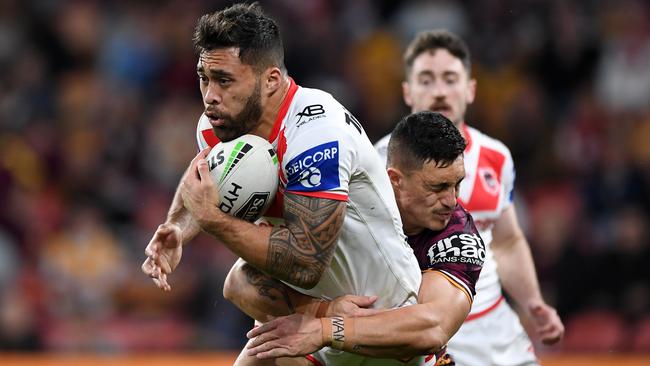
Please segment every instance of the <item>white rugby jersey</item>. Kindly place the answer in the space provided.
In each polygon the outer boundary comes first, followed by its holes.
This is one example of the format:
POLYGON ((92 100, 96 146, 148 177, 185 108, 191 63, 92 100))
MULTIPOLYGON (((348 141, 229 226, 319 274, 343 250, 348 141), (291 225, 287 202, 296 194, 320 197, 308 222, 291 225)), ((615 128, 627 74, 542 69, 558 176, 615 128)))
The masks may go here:
MULTIPOLYGON (((497 272, 497 268, 490 245, 492 240, 492 229, 495 222, 506 208, 512 203, 515 175, 514 164, 509 149, 501 142, 484 134, 476 129, 463 124, 462 127, 467 146, 464 152, 464 164, 467 175, 460 185, 459 201, 464 208, 469 211, 472 216, 487 249, 486 258, 476 286, 476 295, 468 319, 472 319, 497 303, 501 298, 501 288, 497 272)), ((385 164, 387 157, 387 147, 391 135, 387 135, 376 143, 375 147, 385 164)))
MULTIPOLYGON (((403 233, 399 213, 385 168, 360 124, 348 111, 329 94, 320 90, 298 87, 292 79, 290 89, 281 107, 269 140, 276 150, 279 161, 280 186, 275 200, 261 224, 280 225, 284 192, 343 201, 347 201, 347 209, 338 243, 331 264, 315 287, 309 290, 295 289, 310 296, 331 299, 345 294, 378 295, 376 306, 389 308, 415 303, 421 279, 420 269, 403 233)), ((201 149, 218 142, 207 119, 203 115, 197 127, 197 140, 201 149)))

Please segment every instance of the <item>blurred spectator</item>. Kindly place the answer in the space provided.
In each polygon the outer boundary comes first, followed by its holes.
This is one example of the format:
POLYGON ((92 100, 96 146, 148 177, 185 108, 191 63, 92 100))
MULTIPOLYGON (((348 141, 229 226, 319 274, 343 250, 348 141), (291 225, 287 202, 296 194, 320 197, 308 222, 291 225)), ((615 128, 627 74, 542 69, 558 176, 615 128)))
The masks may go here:
POLYGON ((638 0, 626 0, 622 1, 610 2, 602 14, 604 33, 604 48, 596 77, 596 87, 600 101, 613 112, 646 112, 650 106, 650 75, 647 71, 650 63, 650 20, 648 16, 650 8, 646 2, 638 0))
POLYGON ((52 317, 58 319, 69 319, 79 317, 94 319, 109 316, 113 309, 112 295, 126 280, 126 262, 122 248, 116 239, 105 225, 101 213, 94 207, 77 205, 70 209, 68 219, 61 232, 55 233, 45 242, 40 250, 40 260, 43 276, 47 279, 49 296, 56 305, 47 309, 52 317))
MULTIPOLYGON (((397 9, 393 18, 395 30, 398 36, 405 42, 413 39, 420 30, 434 27, 439 28, 445 28, 464 37, 467 33, 467 14, 461 7, 459 3, 453 1, 439 0, 435 1, 418 0, 414 1, 405 2, 397 9)), ((492 4, 485 4, 484 9, 490 9, 492 4)))

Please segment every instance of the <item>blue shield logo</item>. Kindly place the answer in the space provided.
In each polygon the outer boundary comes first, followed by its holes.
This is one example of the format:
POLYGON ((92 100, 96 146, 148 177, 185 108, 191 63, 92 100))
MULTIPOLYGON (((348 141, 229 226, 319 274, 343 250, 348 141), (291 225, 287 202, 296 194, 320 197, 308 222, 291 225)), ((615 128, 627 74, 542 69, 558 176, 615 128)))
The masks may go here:
POLYGON ((302 153, 290 161, 285 166, 285 171, 288 179, 286 189, 292 191, 302 191, 309 192, 329 190, 340 186, 339 173, 339 148, 338 141, 332 141, 312 148, 302 153))

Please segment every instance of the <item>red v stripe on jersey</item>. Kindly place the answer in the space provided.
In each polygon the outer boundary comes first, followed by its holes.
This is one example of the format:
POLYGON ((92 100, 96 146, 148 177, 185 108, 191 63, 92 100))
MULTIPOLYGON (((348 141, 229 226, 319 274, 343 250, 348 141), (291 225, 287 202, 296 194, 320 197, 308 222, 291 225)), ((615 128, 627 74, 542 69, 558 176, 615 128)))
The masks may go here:
POLYGON ((287 94, 282 104, 270 135, 269 140, 272 144, 278 137, 276 152, 280 169, 280 179, 284 185, 287 183, 286 179, 282 173, 283 158, 287 148, 286 141, 284 134, 284 128, 280 129, 282 127, 282 123, 288 111, 294 96, 298 89, 298 86, 292 78, 289 78, 290 82, 290 86, 287 94))
POLYGON ((282 129, 279 135, 276 152, 278 159, 278 164, 280 168, 279 170, 279 174, 281 182, 286 185, 287 184, 287 180, 282 173, 283 159, 285 152, 286 154, 287 146, 286 139, 284 133, 285 129, 282 129))
POLYGON ((267 215, 273 217, 282 217, 282 211, 284 196, 282 186, 288 184, 282 172, 283 158, 287 148, 286 141, 284 134, 284 129, 280 130, 283 121, 298 89, 297 85, 293 79, 289 77, 290 83, 289 89, 276 118, 272 131, 269 137, 269 141, 272 143, 278 138, 276 152, 278 159, 278 175, 281 182, 281 186, 278 190, 276 197, 271 207, 267 211, 267 215))
POLYGON ((282 123, 284 119, 295 94, 298 89, 298 86, 293 79, 289 77, 290 84, 289 89, 282 104, 280 108, 270 135, 268 141, 272 142, 276 139, 279 133, 282 123))

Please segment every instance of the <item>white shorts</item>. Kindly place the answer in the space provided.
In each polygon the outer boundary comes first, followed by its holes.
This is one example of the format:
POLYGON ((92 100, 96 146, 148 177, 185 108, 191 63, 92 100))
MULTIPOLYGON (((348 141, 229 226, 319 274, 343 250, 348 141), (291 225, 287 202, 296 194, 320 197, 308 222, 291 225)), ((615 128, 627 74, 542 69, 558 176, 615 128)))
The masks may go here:
POLYGON ((540 365, 534 353, 533 345, 522 326, 517 315, 502 297, 493 306, 475 316, 470 315, 455 335, 449 341, 447 350, 458 366, 489 366, 540 365))
POLYGON ((434 366, 436 361, 434 356, 417 356, 405 363, 394 359, 381 359, 368 357, 332 349, 328 347, 326 347, 306 357, 314 366, 333 366, 337 365, 348 366, 364 366, 368 365, 377 366, 434 366))

